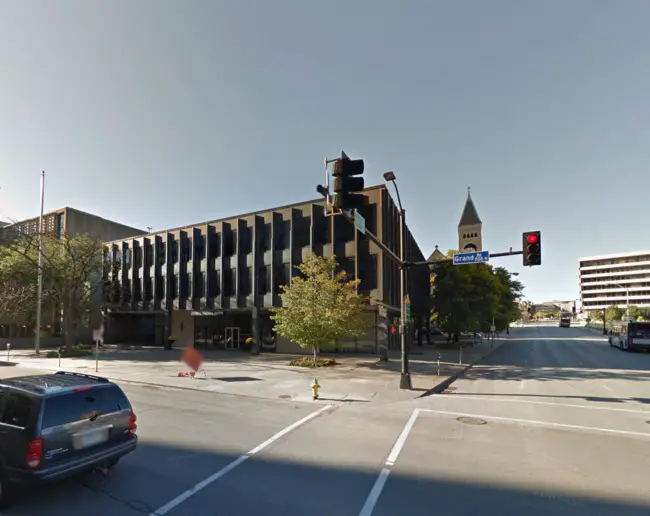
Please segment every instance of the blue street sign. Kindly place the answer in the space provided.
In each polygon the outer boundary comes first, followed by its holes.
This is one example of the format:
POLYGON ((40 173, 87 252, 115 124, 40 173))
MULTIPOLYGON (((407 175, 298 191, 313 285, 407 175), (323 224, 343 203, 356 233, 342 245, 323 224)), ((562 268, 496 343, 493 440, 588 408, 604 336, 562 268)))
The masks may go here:
POLYGON ((460 253, 454 254, 453 259, 453 264, 455 265, 477 263, 483 263, 489 261, 489 251, 479 251, 481 252, 460 253))

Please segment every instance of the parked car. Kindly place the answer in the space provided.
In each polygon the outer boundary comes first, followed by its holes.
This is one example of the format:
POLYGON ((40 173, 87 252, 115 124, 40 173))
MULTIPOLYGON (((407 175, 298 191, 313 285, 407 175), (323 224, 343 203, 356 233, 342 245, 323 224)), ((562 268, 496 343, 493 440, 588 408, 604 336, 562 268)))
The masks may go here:
POLYGON ((55 481, 94 468, 110 468, 116 465, 120 458, 134 451, 138 443, 136 416, 128 399, 120 387, 105 378, 77 373, 59 372, 52 374, 24 376, 0 380, 0 507, 5 507, 17 500, 26 489, 47 482, 55 481))

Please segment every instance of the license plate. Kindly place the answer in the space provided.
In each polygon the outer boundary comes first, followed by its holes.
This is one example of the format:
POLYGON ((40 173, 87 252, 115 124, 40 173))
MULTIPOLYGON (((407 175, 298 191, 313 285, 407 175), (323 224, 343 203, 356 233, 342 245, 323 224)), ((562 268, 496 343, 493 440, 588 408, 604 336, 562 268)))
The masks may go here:
POLYGON ((75 449, 82 449, 98 445, 103 443, 108 440, 108 428, 103 428, 95 430, 77 434, 74 437, 74 443, 75 449))

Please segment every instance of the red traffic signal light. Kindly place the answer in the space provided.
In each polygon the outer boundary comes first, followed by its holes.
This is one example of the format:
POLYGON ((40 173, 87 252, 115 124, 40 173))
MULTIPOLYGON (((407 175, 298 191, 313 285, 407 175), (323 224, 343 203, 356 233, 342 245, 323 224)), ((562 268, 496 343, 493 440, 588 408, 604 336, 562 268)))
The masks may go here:
POLYGON ((394 325, 392 325, 390 330, 393 335, 396 333, 396 326, 394 325))
POLYGON ((541 231, 534 231, 532 232, 526 232, 522 234, 523 248, 523 266, 536 266, 541 265, 541 231))

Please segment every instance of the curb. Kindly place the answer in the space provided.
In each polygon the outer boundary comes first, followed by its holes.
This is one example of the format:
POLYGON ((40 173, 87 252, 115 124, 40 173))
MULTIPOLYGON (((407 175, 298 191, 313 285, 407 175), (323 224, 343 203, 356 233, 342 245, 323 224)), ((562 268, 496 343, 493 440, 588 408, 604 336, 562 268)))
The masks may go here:
POLYGON ((493 348, 489 351, 453 375, 440 382, 416 398, 417 399, 426 397, 443 392, 444 391, 459 378, 462 376, 474 366, 497 350, 501 348, 506 341, 502 341, 498 346, 493 348))
POLYGON ((17 366, 18 364, 18 363, 10 361, 4 361, 0 360, 0 367, 5 366, 17 366))

